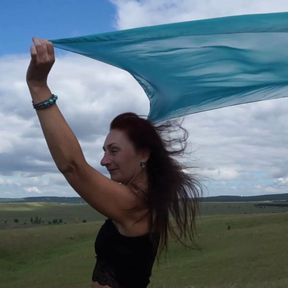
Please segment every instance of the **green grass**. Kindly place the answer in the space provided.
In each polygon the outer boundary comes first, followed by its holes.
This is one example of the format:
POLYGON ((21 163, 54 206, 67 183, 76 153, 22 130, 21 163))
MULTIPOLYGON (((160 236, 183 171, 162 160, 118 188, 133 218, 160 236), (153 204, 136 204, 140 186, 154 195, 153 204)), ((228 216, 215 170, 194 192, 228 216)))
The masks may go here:
POLYGON ((256 202, 222 202, 224 203, 218 202, 205 202, 200 205, 202 215, 223 215, 246 214, 262 214, 271 213, 288 212, 288 207, 282 206, 274 206, 258 207, 254 205, 258 203, 256 202))
POLYGON ((83 283, 89 283, 89 278, 94 261, 93 240, 99 227, 100 223, 94 221, 93 223, 51 226, 23 229, 14 229, 0 231, 0 283, 5 283, 5 288, 19 287, 84 287, 83 283))
MULTIPOLYGON (((236 205, 234 211, 228 204, 218 203, 214 208, 199 218, 198 223, 198 235, 194 249, 187 249, 172 240, 169 243, 169 251, 167 255, 163 254, 159 264, 155 263, 151 280, 150 288, 266 288, 288 288, 288 251, 287 247, 288 231, 288 212, 271 213, 267 210, 254 211, 254 206, 242 206, 239 211, 236 205), (233 210, 235 213, 226 213, 233 210)), ((97 232, 103 220, 101 216, 85 205, 40 205, 17 204, 13 207, 6 204, 0 208, 0 221, 18 217, 19 221, 16 226, 13 221, 0 230, 0 286, 4 288, 21 288, 25 287, 38 288, 68 288, 89 287, 91 275, 95 263, 94 250, 94 243, 97 232), (38 225, 23 225, 25 219, 29 219, 32 214, 45 218, 64 217, 69 224, 50 225, 46 224, 38 225), (83 217, 88 220, 87 224, 80 221, 83 217), (6 210, 2 207, 11 208, 6 210)))
POLYGON ((41 224, 48 225, 52 223, 54 219, 57 220, 62 220, 62 223, 69 224, 88 222, 98 220, 102 220, 105 218, 98 213, 88 205, 78 204, 70 204, 48 203, 0 203, 0 229, 15 228, 23 228, 32 227, 36 225, 31 223, 31 218, 35 219, 36 217, 40 218, 42 222, 41 224))
POLYGON ((195 287, 200 288, 237 287, 241 288, 248 287, 260 288, 267 287, 288 287, 288 249, 287 251, 288 228, 287 224, 288 218, 288 214, 282 214, 217 216, 217 217, 206 216, 202 218, 199 224, 199 237, 197 242, 200 246, 198 249, 190 250, 183 248, 177 244, 172 243, 170 252, 167 256, 167 260, 162 262, 159 267, 155 266, 151 287, 195 287), (227 230, 227 222, 231 225, 231 230, 227 230))

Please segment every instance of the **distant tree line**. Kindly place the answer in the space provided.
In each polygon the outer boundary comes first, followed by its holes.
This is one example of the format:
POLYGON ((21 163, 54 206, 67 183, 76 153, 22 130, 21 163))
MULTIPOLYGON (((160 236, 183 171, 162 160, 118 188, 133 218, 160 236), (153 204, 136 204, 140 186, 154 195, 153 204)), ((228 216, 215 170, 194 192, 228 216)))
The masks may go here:
POLYGON ((282 202, 284 203, 258 203, 254 204, 254 206, 259 208, 272 207, 288 207, 288 203, 282 202))
MULTIPOLYGON (((37 224, 35 225, 44 224, 48 224, 50 225, 55 224, 53 225, 60 224, 66 224, 66 222, 64 222, 62 218, 55 218, 50 220, 46 220, 46 221, 42 218, 38 216, 32 216, 34 217, 30 217, 30 224, 37 224)), ((19 224, 21 221, 21 219, 15 218, 14 219, 9 221, 10 220, 4 219, 3 222, 5 224, 11 223, 19 224)), ((27 220, 25 219, 23 219, 23 224, 27 225, 27 220)), ((87 220, 85 219, 84 219, 80 221, 82 221, 82 223, 87 223, 87 220)))

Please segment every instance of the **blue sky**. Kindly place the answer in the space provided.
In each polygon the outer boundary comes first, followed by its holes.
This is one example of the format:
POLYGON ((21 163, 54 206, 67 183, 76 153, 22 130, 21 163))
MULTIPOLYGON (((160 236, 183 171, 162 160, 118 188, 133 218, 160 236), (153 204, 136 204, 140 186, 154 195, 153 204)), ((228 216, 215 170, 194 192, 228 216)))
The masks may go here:
POLYGON ((49 39, 65 38, 70 37, 103 32, 115 30, 116 7, 109 1, 105 0, 86 0, 82 1, 76 0, 31 0, 27 1, 19 0, 2 0, 0 6, 0 32, 1 38, 0 55, 7 54, 22 53, 26 53, 29 48, 32 36, 49 39))
MULTIPOLYGON (((159 24, 242 14, 288 11, 288 0, 282 0, 116 0, 110 1, 106 0, 63 0, 37 1, 3 0, 0 4, 0 100, 0 197, 59 196, 76 196, 63 177, 57 170, 50 156, 35 113, 31 105, 31 100, 25 81, 25 75, 29 60, 29 50, 33 36, 51 39, 56 39, 159 24)), ((199 174, 207 188, 204 192, 204 196, 221 195, 255 195, 288 192, 288 164, 286 160, 288 153, 288 98, 281 99, 215 110, 196 114, 186 117, 184 123, 190 134, 186 157, 180 160, 196 168, 193 172, 199 174)), ((58 105, 78 138, 88 162, 105 175, 107 173, 99 164, 102 154, 102 147, 111 119, 121 112, 131 111, 147 116, 149 109, 149 102, 141 87, 128 73, 114 67, 75 54, 57 50, 55 64, 49 77, 49 84, 53 92, 59 96, 58 105)))

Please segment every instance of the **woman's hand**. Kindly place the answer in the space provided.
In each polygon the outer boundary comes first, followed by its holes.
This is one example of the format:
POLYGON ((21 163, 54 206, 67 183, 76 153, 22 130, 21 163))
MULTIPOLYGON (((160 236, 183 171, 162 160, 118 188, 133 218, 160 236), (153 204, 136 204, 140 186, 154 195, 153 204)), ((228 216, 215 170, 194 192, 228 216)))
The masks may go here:
POLYGON ((27 71, 26 78, 27 83, 32 95, 32 92, 37 93, 39 90, 47 88, 47 81, 48 75, 55 61, 54 50, 52 43, 46 40, 35 38, 33 38, 33 44, 31 48, 31 59, 30 64, 27 71))

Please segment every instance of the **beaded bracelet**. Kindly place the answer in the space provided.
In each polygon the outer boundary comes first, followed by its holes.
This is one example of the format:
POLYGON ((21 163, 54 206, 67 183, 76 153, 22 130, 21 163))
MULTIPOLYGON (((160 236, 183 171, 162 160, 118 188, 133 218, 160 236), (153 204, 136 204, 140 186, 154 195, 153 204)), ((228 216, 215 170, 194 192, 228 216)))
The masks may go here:
POLYGON ((39 110, 45 109, 50 107, 54 105, 57 102, 55 101, 59 98, 56 95, 52 94, 51 97, 41 102, 34 104, 34 102, 32 101, 34 109, 39 110))

